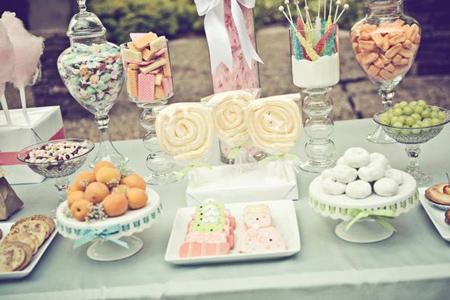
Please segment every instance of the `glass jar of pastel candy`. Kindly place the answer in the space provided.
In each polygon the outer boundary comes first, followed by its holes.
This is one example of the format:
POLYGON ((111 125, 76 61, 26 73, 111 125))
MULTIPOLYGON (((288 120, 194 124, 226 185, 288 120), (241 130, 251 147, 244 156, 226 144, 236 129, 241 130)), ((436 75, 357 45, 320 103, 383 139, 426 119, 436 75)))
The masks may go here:
POLYGON ((102 160, 109 160, 122 169, 126 169, 127 159, 118 152, 111 142, 108 134, 109 112, 113 106, 121 90, 124 78, 122 61, 120 57, 120 47, 106 40, 106 30, 99 18, 93 13, 86 10, 86 0, 77 0, 79 12, 73 16, 69 24, 67 35, 70 41, 70 47, 64 50, 60 55, 57 62, 58 71, 67 89, 78 103, 95 116, 100 134, 99 150, 92 164, 102 160))

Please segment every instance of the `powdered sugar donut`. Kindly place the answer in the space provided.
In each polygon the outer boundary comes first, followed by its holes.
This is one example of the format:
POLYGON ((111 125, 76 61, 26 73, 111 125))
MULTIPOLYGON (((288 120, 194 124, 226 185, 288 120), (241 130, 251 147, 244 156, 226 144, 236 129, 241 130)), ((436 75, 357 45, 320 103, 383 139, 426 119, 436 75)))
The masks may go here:
POLYGON ((382 163, 387 169, 390 165, 389 160, 382 154, 377 152, 374 152, 370 154, 370 163, 377 162, 382 163))
POLYGON ((322 188, 324 192, 330 195, 339 195, 344 194, 344 193, 346 189, 346 185, 342 183, 338 182, 335 181, 330 178, 325 178, 327 179, 322 180, 322 188))
POLYGON ((340 165, 333 168, 333 175, 335 180, 341 183, 345 184, 354 181, 357 177, 357 173, 356 169, 343 165, 340 165))
POLYGON ((339 165, 343 165, 347 166, 347 165, 343 156, 339 158, 338 159, 336 162, 337 167, 339 165))
POLYGON ((385 175, 386 178, 390 178, 394 180, 398 185, 402 185, 404 181, 403 177, 403 173, 400 171, 396 169, 391 169, 393 168, 386 170, 385 175))
POLYGON ((322 171, 321 176, 322 180, 329 178, 333 179, 334 181, 335 177, 334 179, 334 174, 333 169, 329 168, 330 169, 324 169, 326 170, 322 171))
POLYGON ((384 177, 386 171, 386 167, 382 161, 381 160, 377 160, 367 165, 369 166, 361 167, 358 171, 358 175, 361 180, 369 182, 375 181, 383 177, 384 177))
POLYGON ((360 168, 364 166, 367 166, 370 162, 370 155, 368 151, 362 148, 358 147, 352 147, 345 151, 344 156, 344 160, 347 165, 353 168, 360 168))
POLYGON ((377 195, 386 197, 393 196, 397 194, 399 189, 397 182, 393 179, 384 177, 375 182, 374 186, 374 190, 377 195))
POLYGON ((366 198, 372 194, 372 189, 371 185, 367 182, 362 180, 355 180, 357 181, 350 182, 346 187, 345 194, 351 198, 358 199, 362 199, 366 198))

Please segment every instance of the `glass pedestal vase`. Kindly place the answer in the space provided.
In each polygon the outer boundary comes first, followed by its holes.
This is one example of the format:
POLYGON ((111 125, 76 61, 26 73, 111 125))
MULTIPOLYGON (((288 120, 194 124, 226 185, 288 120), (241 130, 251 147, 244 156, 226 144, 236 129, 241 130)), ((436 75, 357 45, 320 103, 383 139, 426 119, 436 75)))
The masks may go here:
POLYGON ((330 117, 330 113, 332 112, 332 100, 329 94, 332 88, 315 88, 313 89, 304 89, 303 92, 307 95, 303 100, 303 111, 306 117, 304 126, 304 130, 308 137, 308 140, 305 145, 305 151, 307 160, 301 162, 300 167, 304 170, 308 172, 318 173, 327 168, 332 167, 335 163, 335 145, 331 138, 334 125, 330 117))
POLYGON ((108 115, 95 115, 95 119, 97 123, 100 138, 99 141, 97 153, 94 159, 91 163, 91 167, 103 160, 106 160, 111 162, 116 166, 122 171, 125 172, 129 171, 128 164, 128 158, 122 155, 115 147, 110 139, 109 131, 108 130, 108 126, 110 119, 108 115))
POLYGON ((162 149, 157 139, 155 127, 156 116, 161 109, 165 107, 163 104, 156 106, 152 104, 137 104, 138 107, 143 109, 140 119, 141 126, 146 129, 147 132, 143 138, 144 147, 149 151, 149 153, 146 159, 146 165, 150 173, 144 178, 147 184, 155 185, 159 185, 171 183, 177 181, 174 171, 177 169, 177 165, 173 158, 165 153, 162 149))

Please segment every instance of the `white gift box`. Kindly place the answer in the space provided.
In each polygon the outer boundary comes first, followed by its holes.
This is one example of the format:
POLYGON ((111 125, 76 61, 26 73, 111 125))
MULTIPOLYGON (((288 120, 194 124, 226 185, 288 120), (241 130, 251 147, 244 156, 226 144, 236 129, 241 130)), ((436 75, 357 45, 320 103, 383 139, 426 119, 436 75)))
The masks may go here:
POLYGON ((294 200, 298 199, 297 177, 295 172, 290 163, 281 161, 276 161, 268 163, 253 164, 246 166, 240 167, 232 165, 216 166, 209 168, 205 167, 196 169, 191 172, 188 177, 188 185, 186 191, 186 200, 188 206, 193 206, 198 204, 205 199, 211 198, 226 203, 256 201, 267 201, 285 199, 290 199, 294 200))
POLYGON ((64 138, 64 131, 61 113, 59 106, 51 106, 47 107, 27 108, 30 121, 30 125, 27 124, 21 109, 10 110, 13 125, 7 125, 6 119, 2 110, 0 113, 0 165, 5 171, 7 180, 11 184, 40 183, 44 180, 44 177, 35 173, 25 165, 17 160, 17 152, 26 147, 40 142, 64 138))

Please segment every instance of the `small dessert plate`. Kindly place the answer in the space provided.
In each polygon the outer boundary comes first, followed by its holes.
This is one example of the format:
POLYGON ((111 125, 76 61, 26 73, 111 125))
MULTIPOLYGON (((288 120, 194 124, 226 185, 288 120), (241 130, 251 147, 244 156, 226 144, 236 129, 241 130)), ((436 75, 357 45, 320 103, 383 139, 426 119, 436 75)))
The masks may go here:
POLYGON ((450 225, 447 225, 444 220, 444 213, 445 211, 441 209, 434 206, 432 206, 436 204, 430 202, 425 196, 425 188, 421 188, 423 189, 419 189, 420 199, 422 206, 432 222, 443 239, 450 242, 450 225))
MULTIPOLYGON (((50 244, 56 236, 57 230, 55 229, 45 242, 41 245, 38 251, 34 255, 31 261, 27 267, 20 271, 6 272, 0 272, 0 280, 7 279, 16 279, 23 278, 27 276, 31 273, 38 263, 47 249, 50 244)), ((0 223, 0 228, 3 233, 3 238, 9 233, 10 229, 15 222, 9 222, 7 223, 0 223)))
POLYGON ((225 204, 225 206, 236 219, 236 225, 235 236, 236 244, 229 254, 225 255, 195 257, 183 258, 179 257, 179 250, 184 241, 189 223, 195 210, 195 207, 180 208, 177 212, 172 229, 166 252, 165 259, 168 262, 179 265, 188 265, 218 263, 271 259, 291 256, 299 252, 301 248, 300 241, 300 236, 294 203, 290 200, 278 200, 276 201, 254 202, 246 202, 225 204), (240 229, 242 225, 242 216, 245 207, 251 204, 265 204, 270 208, 273 219, 274 225, 281 233, 287 245, 287 249, 283 251, 259 253, 239 253, 238 249, 239 247, 240 229))

